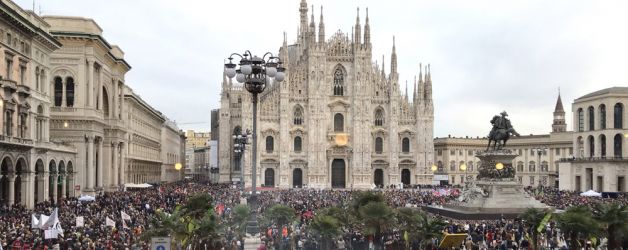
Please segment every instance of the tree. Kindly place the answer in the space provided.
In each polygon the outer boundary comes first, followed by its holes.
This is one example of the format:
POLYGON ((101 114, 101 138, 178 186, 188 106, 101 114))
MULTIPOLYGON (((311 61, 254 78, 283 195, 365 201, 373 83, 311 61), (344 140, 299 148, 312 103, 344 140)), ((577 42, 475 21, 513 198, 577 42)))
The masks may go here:
POLYGON ((430 216, 426 214, 421 212, 421 220, 419 232, 419 236, 422 240, 421 241, 421 246, 427 247, 430 242, 429 240, 433 238, 440 238, 443 234, 443 230, 447 224, 445 221, 440 218, 430 218, 430 216))
POLYGON ((189 216, 197 220, 203 218, 208 211, 213 212, 213 208, 212 203, 213 199, 210 194, 204 193, 200 193, 194 195, 190 197, 182 208, 184 216, 189 216))
POLYGON ((381 193, 377 193, 369 191, 365 191, 365 192, 360 191, 355 193, 351 204, 351 208, 354 215, 359 216, 359 208, 371 202, 383 202, 385 201, 383 196, 381 193))
POLYGON ((321 236, 324 249, 333 249, 333 241, 337 235, 341 233, 339 220, 332 216, 323 214, 318 214, 313 220, 309 226, 321 236))
POLYGON ((574 207, 571 207, 561 214, 558 217, 557 223, 559 228, 563 231, 565 235, 568 235, 569 240, 568 247, 571 249, 577 249, 581 248, 579 242, 580 238, 585 240, 599 231, 599 224, 593 219, 590 208, 583 206, 578 206, 574 207))
POLYGON ((537 229, 538 227, 545 217, 550 211, 546 210, 543 210, 535 208, 528 208, 524 213, 519 216, 523 221, 525 226, 527 226, 528 230, 532 235, 532 245, 533 249, 537 249, 538 238, 538 234, 537 229))
MULTIPOLYGON (((421 229, 421 224, 423 221, 423 214, 419 210, 414 208, 403 207, 396 210, 396 218, 398 222, 398 227, 399 231, 403 234, 407 234, 409 239, 416 239, 420 237, 421 229)), ((407 245, 409 242, 406 242, 407 245)))
POLYGON ((176 207, 172 214, 157 210, 156 217, 150 221, 148 229, 142 233, 141 238, 144 240, 149 241, 153 237, 172 237, 172 241, 178 243, 184 244, 188 240, 189 236, 186 226, 187 224, 181 223, 182 217, 180 207, 176 207))
POLYGON ((628 236, 628 205, 615 202, 608 204, 598 204, 595 208, 594 219, 600 223, 604 230, 604 233, 608 239, 608 249, 620 249, 620 243, 623 237, 624 240, 627 234, 628 236))
POLYGON ((239 204, 234 207, 233 214, 233 223, 239 238, 240 238, 244 237, 246 229, 246 224, 248 219, 250 215, 250 211, 249 207, 245 205, 239 204))
POLYGON ((278 204, 274 205, 265 212, 265 216, 268 221, 281 227, 282 226, 288 225, 293 221, 294 221, 296 217, 294 209, 288 206, 278 204))
POLYGON ((365 226, 365 234, 374 235, 375 241, 374 243, 380 243, 381 234, 388 229, 389 226, 394 225, 395 215, 393 210, 386 204, 382 202, 371 201, 366 204, 358 208, 359 213, 359 217, 365 226))

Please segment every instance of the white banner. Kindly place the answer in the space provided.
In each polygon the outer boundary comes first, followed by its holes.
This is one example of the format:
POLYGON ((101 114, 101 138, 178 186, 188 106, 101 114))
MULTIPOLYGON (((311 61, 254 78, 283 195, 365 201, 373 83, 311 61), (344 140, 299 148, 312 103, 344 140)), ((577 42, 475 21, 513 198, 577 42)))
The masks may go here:
POLYGON ((113 220, 108 217, 106 217, 106 226, 110 226, 115 227, 115 222, 113 220))
POLYGON ((46 230, 44 231, 45 239, 56 239, 58 237, 58 233, 57 230, 46 230))
POLYGON ((31 228, 39 228, 39 220, 37 218, 35 214, 32 214, 31 228))
POLYGON ((123 211, 121 211, 121 216, 122 220, 131 220, 131 217, 123 211))
POLYGON ((77 216, 76 219, 76 227, 84 227, 84 217, 82 216, 77 216))

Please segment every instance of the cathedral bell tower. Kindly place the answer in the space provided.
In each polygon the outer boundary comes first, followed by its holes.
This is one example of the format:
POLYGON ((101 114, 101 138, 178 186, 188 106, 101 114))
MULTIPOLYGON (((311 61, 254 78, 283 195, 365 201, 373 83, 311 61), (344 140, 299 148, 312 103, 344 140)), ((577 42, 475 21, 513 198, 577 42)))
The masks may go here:
POLYGON ((565 132, 566 130, 565 116, 565 112, 563 108, 561 97, 559 93, 554 112, 553 113, 553 117, 552 132, 565 132))

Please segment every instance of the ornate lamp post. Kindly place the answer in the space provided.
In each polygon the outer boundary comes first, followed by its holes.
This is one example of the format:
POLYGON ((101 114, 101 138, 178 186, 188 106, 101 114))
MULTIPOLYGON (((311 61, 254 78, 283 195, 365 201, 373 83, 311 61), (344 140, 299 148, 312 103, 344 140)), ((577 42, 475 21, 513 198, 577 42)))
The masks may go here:
POLYGON ((240 135, 240 131, 236 131, 232 137, 233 137, 234 141, 234 152, 236 157, 238 157, 239 161, 238 163, 239 165, 241 176, 240 185, 241 183, 241 191, 244 192, 244 170, 242 165, 243 161, 242 159, 244 155, 244 151, 249 138, 251 134, 250 130, 247 129, 246 132, 242 132, 240 135))
POLYGON ((541 174, 542 176, 543 169, 541 168, 545 167, 541 164, 541 155, 546 154, 546 153, 548 149, 547 147, 540 147, 536 148, 532 148, 533 152, 536 152, 537 154, 537 167, 534 172, 537 173, 541 172, 542 173, 538 175, 539 179, 538 182, 539 186, 545 185, 542 180, 543 180, 541 174))
POLYGON ((255 216, 256 202, 256 188, 257 134, 257 112, 258 94, 263 92, 267 85, 267 77, 274 77, 277 82, 283 81, 285 76, 284 73, 285 70, 280 59, 269 52, 265 53, 262 57, 255 56, 247 49, 244 54, 232 53, 229 58, 229 62, 225 64, 225 69, 226 75, 230 78, 236 77, 237 82, 244 83, 246 90, 252 94, 253 117, 252 146, 252 168, 251 172, 252 182, 252 193, 249 199, 248 203, 252 209, 252 216, 247 229, 251 235, 257 234, 259 230, 255 216), (236 64, 232 63, 234 55, 240 57, 239 65, 239 69, 236 69, 236 64))

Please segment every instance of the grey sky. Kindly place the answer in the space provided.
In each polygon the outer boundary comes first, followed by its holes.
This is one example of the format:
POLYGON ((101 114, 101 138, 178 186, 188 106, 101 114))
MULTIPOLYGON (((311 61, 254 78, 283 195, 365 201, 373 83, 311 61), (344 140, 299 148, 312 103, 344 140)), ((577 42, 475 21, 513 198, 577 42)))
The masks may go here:
MULTIPOLYGON (((350 34, 356 15, 356 7, 360 6, 360 22, 364 25, 365 7, 369 8, 374 60, 381 62, 381 54, 385 55, 388 74, 393 34, 396 38, 401 89, 405 89, 405 80, 411 83, 420 63, 431 63, 435 105, 435 136, 483 136, 487 134, 491 116, 507 109, 515 127, 521 134, 546 133, 551 130, 552 114, 559 86, 567 114, 568 129, 572 129, 571 102, 577 97, 602 88, 628 85, 628 34, 625 29, 628 22, 628 1, 441 1, 371 0, 349 1, 316 0, 308 2, 308 7, 314 5, 315 20, 318 27, 321 3, 323 7, 327 39, 338 29, 350 34), (507 95, 501 100, 497 95, 507 95)), ((104 37, 112 44, 117 44, 125 51, 127 60, 133 67, 125 81, 149 103, 180 124, 183 129, 209 130, 210 109, 218 108, 223 59, 233 52, 241 52, 246 49, 261 54, 266 51, 276 52, 282 42, 282 32, 287 31, 289 43, 295 40, 298 21, 299 0, 286 1, 266 0, 213 1, 121 0, 65 0, 47 1, 37 0, 43 15, 69 15, 93 18, 104 29, 104 37)), ((16 0, 24 9, 32 9, 33 0, 16 0)))

